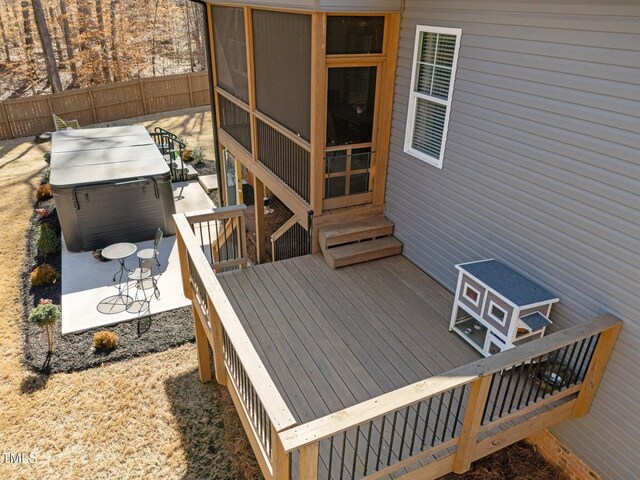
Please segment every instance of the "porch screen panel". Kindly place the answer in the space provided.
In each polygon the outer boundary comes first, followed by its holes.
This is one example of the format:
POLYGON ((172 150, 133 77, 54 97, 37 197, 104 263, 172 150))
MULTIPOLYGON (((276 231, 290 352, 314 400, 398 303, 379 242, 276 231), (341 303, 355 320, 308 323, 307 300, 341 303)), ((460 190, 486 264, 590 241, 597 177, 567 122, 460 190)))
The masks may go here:
POLYGON ((310 136, 311 27, 311 19, 310 15, 257 10, 252 11, 253 24, 256 100, 257 110, 273 119, 309 142, 310 136))
POLYGON ((234 7, 212 6, 215 56, 215 65, 218 85, 227 92, 247 103, 249 102, 246 46, 244 15, 243 9, 234 7))

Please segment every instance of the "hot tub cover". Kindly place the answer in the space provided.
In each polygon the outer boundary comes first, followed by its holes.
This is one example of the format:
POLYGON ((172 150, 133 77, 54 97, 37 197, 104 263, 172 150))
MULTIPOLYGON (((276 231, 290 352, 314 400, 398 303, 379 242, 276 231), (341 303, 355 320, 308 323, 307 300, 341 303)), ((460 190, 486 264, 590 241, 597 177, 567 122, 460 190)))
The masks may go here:
POLYGON ((92 184, 125 181, 139 178, 169 175, 169 167, 153 140, 143 126, 124 126, 71 130, 67 130, 53 133, 52 140, 50 184, 54 190, 58 189, 92 184))

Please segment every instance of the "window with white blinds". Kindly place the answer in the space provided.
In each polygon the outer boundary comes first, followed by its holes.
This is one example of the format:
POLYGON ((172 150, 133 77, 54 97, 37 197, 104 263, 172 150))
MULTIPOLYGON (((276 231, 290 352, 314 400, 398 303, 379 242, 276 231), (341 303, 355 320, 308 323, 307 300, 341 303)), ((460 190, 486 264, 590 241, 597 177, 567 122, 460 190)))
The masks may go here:
POLYGON ((412 70, 412 76, 404 151, 439 168, 442 168, 456 67, 462 30, 449 28, 418 26, 416 36, 412 70))

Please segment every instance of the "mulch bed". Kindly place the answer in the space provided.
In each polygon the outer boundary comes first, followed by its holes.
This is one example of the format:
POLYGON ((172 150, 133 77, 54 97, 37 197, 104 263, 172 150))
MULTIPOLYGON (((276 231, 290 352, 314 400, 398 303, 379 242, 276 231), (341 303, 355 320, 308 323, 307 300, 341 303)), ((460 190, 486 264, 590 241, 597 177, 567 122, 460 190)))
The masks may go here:
POLYGON ((533 446, 523 441, 498 451, 473 463, 471 469, 464 474, 458 475, 451 473, 444 476, 440 480, 568 480, 567 476, 558 469, 548 463, 536 450, 533 446))
MULTIPOLYGON (((27 321, 29 314, 41 298, 50 299, 59 306, 61 302, 61 281, 51 285, 32 287, 30 283, 30 274, 34 267, 44 262, 43 258, 38 255, 37 246, 38 225, 45 222, 53 225, 59 235, 61 231, 55 209, 50 216, 41 221, 33 214, 26 236, 26 253, 21 282, 24 311, 23 333, 24 349, 24 362, 28 368, 38 373, 48 374, 81 370, 99 366, 107 362, 123 360, 149 353, 158 352, 190 342, 194 341, 193 327, 191 309, 187 307, 151 315, 112 326, 89 330, 81 333, 61 335, 61 321, 55 326, 54 351, 49 359, 47 352, 47 342, 45 330, 27 321), (93 350, 93 334, 101 330, 108 330, 116 333, 119 338, 119 345, 112 352, 102 352, 93 350)), ((61 253, 59 252, 45 260, 59 272, 61 269, 61 253)), ((36 208, 54 208, 53 199, 37 202, 36 208)))

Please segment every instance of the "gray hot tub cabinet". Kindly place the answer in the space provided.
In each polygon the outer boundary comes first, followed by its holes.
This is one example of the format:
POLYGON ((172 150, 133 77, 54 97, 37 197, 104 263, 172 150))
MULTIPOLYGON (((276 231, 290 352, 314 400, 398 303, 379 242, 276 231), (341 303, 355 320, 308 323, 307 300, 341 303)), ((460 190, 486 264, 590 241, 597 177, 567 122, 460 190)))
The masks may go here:
POLYGON ((169 167, 144 127, 134 126, 71 130, 55 132, 52 139, 51 172, 50 182, 66 246, 69 251, 92 250, 122 241, 136 242, 153 239, 157 228, 161 228, 166 236, 175 234, 175 227, 172 219, 175 209, 169 167))

